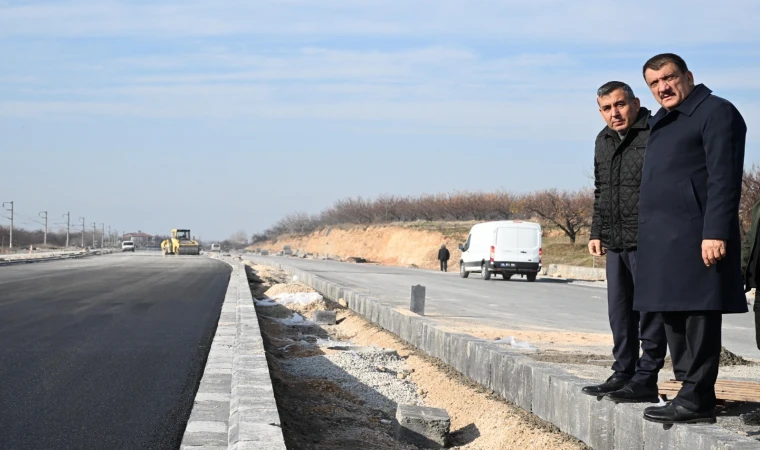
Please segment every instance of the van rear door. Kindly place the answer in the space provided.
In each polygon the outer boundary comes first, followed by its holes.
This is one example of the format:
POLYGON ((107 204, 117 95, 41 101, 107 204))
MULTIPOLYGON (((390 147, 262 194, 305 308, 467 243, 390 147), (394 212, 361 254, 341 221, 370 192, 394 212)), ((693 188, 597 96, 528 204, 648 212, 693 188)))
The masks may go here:
POLYGON ((494 261, 517 262, 530 262, 539 263, 540 235, 540 229, 532 225, 513 224, 509 226, 497 228, 495 235, 494 261))

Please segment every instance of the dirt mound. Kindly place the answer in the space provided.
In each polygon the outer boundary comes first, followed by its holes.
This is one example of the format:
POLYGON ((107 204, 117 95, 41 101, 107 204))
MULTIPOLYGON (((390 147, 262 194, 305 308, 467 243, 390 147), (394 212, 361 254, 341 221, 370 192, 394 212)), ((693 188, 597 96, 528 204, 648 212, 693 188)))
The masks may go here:
POLYGON ((720 366, 746 366, 755 365, 755 363, 751 361, 745 359, 740 356, 733 353, 728 350, 724 347, 722 347, 720 357, 720 366))
POLYGON ((414 264, 423 268, 438 268, 437 253, 443 243, 450 249, 452 261, 458 261, 460 253, 457 249, 457 244, 466 240, 467 232, 448 235, 440 230, 416 229, 399 226, 365 226, 342 229, 320 230, 305 236, 288 236, 258 244, 257 247, 268 249, 270 253, 281 250, 284 245, 289 245, 295 250, 316 255, 331 255, 331 259, 349 260, 356 263, 371 262, 387 265, 404 266, 414 264))
POLYGON ((315 293, 316 291, 310 287, 304 284, 295 282, 297 283, 286 283, 278 284, 274 285, 265 292, 265 295, 271 298, 275 298, 277 295, 284 294, 311 293, 315 293))

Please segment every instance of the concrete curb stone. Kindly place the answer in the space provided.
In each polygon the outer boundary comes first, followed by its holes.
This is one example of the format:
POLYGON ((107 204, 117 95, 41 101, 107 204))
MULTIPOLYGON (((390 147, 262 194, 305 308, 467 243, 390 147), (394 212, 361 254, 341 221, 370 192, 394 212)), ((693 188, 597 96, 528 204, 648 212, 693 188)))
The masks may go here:
POLYGON ((180 446, 181 450, 254 449, 286 449, 264 349, 262 336, 243 264, 239 262, 223 260, 233 267, 218 324, 191 414, 180 446))

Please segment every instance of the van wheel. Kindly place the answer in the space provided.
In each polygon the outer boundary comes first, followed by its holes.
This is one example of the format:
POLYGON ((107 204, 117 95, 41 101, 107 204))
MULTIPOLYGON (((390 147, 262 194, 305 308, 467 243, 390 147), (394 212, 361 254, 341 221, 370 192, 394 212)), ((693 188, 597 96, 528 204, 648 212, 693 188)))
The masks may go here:
POLYGON ((530 282, 535 282, 537 277, 537 273, 531 273, 527 275, 527 281, 530 282))
POLYGON ((462 263, 464 262, 460 263, 460 277, 463 278, 468 278, 469 274, 468 270, 467 272, 464 263, 462 263))
POLYGON ((488 270, 485 264, 484 263, 481 267, 481 278, 484 280, 490 280, 491 276, 491 274, 488 270))
POLYGON ((503 280, 507 281, 511 279, 513 275, 504 273, 503 275, 502 273, 503 279, 503 280))

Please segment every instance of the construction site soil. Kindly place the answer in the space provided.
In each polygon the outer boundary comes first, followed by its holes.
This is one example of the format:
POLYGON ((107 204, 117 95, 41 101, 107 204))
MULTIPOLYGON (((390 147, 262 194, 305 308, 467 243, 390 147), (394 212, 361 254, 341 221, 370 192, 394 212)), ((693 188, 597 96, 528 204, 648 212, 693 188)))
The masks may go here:
POLYGON ((412 450, 418 447, 398 442, 394 437, 393 421, 398 403, 422 405, 446 409, 451 418, 450 448, 472 450, 517 449, 584 449, 589 447, 533 415, 502 400, 441 362, 420 353, 396 337, 336 303, 320 299, 306 301, 292 296, 314 294, 312 289, 271 268, 250 264, 249 278, 262 330, 286 443, 289 449, 339 450, 374 449, 412 450), (337 325, 318 325, 308 320, 315 310, 334 310, 337 315, 337 325), (353 346, 359 346, 356 351, 349 351, 353 346))

